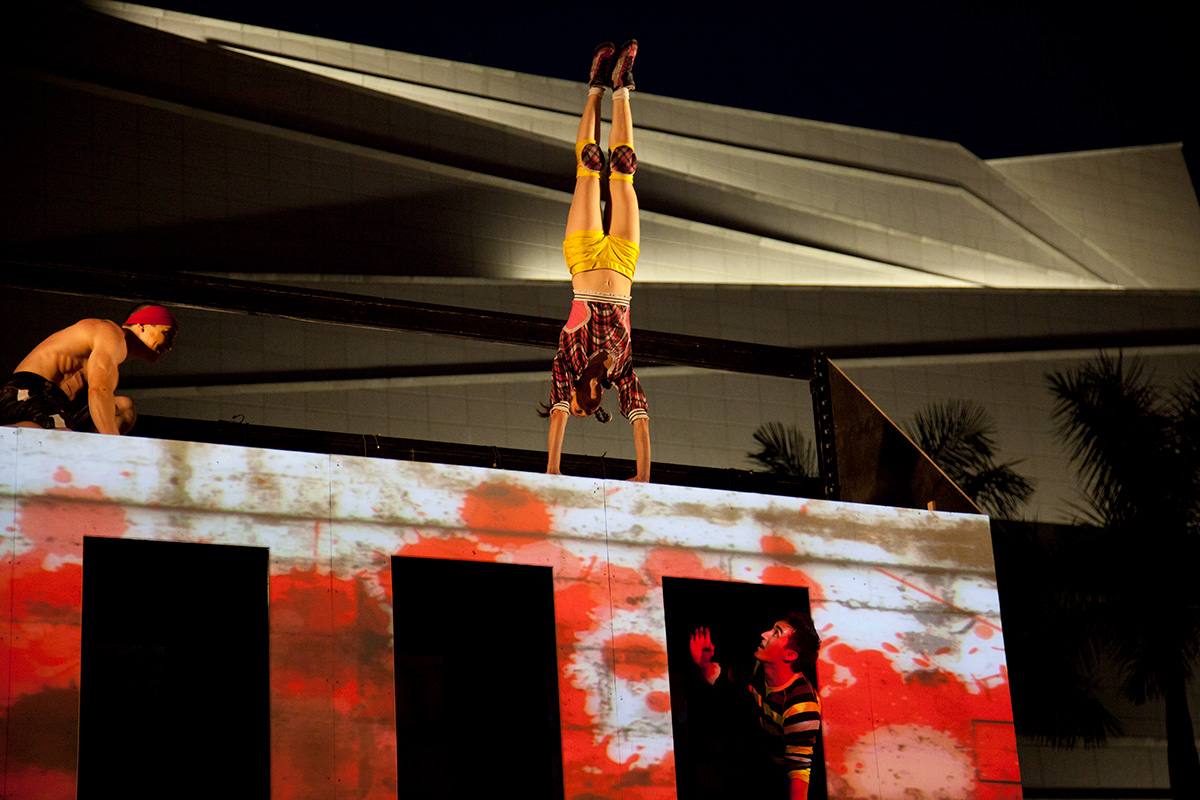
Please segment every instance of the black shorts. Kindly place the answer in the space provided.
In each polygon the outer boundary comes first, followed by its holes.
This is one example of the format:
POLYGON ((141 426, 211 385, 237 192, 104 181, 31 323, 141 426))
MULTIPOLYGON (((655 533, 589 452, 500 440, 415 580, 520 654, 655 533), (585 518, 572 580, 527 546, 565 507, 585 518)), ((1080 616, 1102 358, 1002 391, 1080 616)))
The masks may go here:
POLYGON ((94 430, 91 419, 86 390, 81 390, 75 400, 70 400, 58 385, 34 373, 20 372, 14 374, 0 389, 0 425, 9 425, 20 422, 32 422, 46 429, 94 430))

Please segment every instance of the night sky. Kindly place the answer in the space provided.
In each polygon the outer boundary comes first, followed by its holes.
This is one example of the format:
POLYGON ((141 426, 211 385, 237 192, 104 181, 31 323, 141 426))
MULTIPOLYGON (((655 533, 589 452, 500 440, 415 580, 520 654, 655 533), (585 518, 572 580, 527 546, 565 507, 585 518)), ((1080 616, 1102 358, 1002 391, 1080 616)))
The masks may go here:
POLYGON ((1183 7, 1143 3, 1131 7, 1073 4, 1081 12, 1055 8, 1055 4, 734 3, 721 7, 703 3, 499 3, 491 5, 444 0, 416 3, 376 0, 317 2, 310 0, 158 0, 161 7, 414 53, 566 79, 581 79, 594 44, 636 37, 641 45, 635 73, 640 89, 650 93, 958 142, 982 158, 990 158, 1183 141, 1195 176, 1200 60, 1191 23, 1184 22, 1183 7))

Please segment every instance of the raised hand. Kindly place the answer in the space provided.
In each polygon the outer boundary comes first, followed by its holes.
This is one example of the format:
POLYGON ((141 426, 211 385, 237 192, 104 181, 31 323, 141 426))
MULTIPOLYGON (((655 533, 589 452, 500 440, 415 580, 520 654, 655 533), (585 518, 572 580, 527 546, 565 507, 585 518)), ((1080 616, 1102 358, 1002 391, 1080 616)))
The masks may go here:
POLYGON ((697 628, 692 635, 690 641, 690 648, 691 656, 695 664, 703 669, 710 663, 715 651, 711 638, 710 631, 706 628, 697 628))
POLYGON ((706 628, 696 628, 690 639, 690 652, 693 660, 699 669, 702 676, 710 685, 714 684, 721 672, 721 665, 712 661, 715 651, 711 638, 710 631, 706 628))

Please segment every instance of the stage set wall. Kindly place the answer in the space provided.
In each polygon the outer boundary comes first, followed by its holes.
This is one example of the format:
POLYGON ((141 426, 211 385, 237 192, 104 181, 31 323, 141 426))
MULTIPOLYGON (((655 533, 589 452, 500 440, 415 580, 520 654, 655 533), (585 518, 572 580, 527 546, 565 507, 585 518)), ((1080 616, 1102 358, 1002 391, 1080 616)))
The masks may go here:
MULTIPOLYGON (((823 708, 823 740, 830 798, 1020 798, 1019 773, 989 526, 986 517, 504 471, 24 429, 0 429, 0 528, 3 538, 3 634, 5 797, 71 798, 78 785, 71 747, 78 728, 78 703, 59 704, 62 717, 24 726, 8 710, 43 693, 80 693, 84 536, 269 547, 270 772, 273 798, 398 796, 392 621, 419 610, 392 607, 391 557, 395 555, 544 566, 552 569, 565 798, 671 798, 677 796, 669 672, 693 666, 668 662, 663 577, 805 587, 824 642, 816 669, 823 708)), ((480 613, 502 613, 503 598, 489 598, 480 613)))

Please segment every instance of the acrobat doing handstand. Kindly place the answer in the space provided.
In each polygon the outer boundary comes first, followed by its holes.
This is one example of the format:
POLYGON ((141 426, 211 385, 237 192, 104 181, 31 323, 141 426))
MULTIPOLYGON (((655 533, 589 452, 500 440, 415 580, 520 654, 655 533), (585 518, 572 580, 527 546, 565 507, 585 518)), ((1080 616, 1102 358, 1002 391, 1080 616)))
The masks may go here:
POLYGON ((550 406, 543 404, 539 414, 550 419, 547 474, 560 474, 561 453, 568 416, 594 416, 604 423, 612 417, 600 407, 605 387, 617 386, 621 412, 632 425, 636 454, 636 481, 648 481, 651 462, 648 405, 640 383, 632 367, 629 305, 640 240, 639 206, 632 179, 636 170, 629 92, 635 88, 631 69, 637 52, 637 40, 630 40, 618 50, 610 42, 597 46, 592 59, 587 100, 578 128, 575 147, 577 159, 576 182, 568 218, 563 250, 572 278, 574 295, 570 315, 560 334, 558 350, 553 363, 550 406), (605 171, 604 154, 597 142, 601 101, 605 88, 613 88, 613 109, 609 143, 609 224, 605 231, 601 200, 601 175, 605 171))

